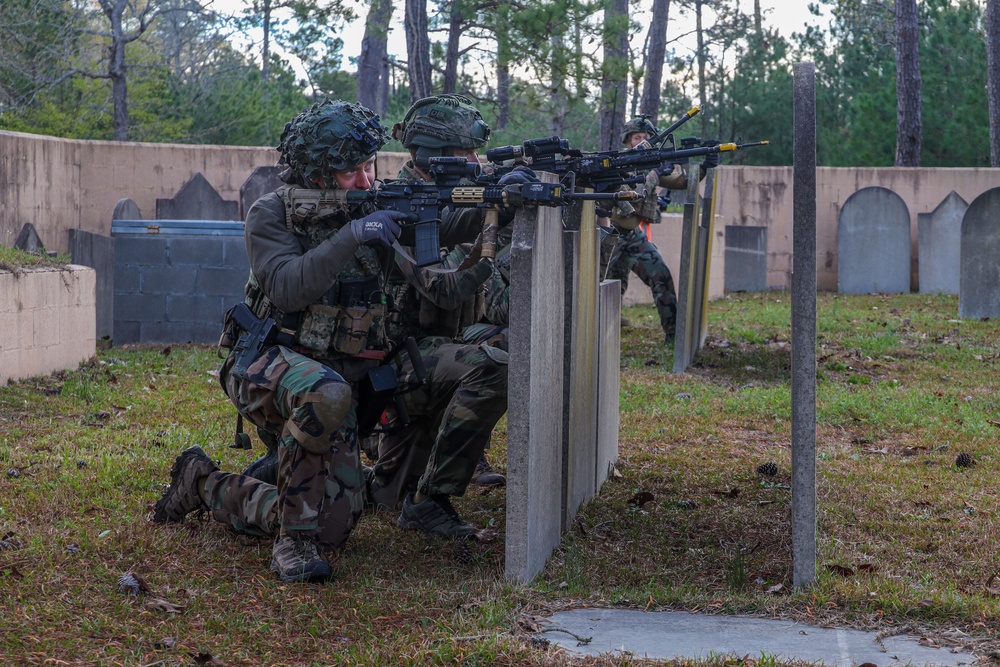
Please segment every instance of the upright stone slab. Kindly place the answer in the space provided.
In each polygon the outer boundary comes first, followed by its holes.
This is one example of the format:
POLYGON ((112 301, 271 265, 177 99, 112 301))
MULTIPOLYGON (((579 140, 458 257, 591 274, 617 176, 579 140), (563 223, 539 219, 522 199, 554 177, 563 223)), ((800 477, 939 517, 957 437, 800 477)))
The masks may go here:
POLYGON ((690 352, 691 360, 703 346, 707 335, 707 319, 710 267, 714 234, 715 204, 715 169, 709 169, 704 180, 704 194, 702 199, 700 221, 697 233, 697 238, 694 291, 694 313, 693 317, 694 347, 690 352))
POLYGON ((850 196, 842 207, 838 223, 838 288, 841 293, 854 294, 883 293, 908 293, 910 289, 911 256, 910 217, 906 204, 900 196, 888 189, 876 186, 863 188, 850 196))
POLYGON ((69 234, 69 250, 73 263, 93 268, 95 272, 95 331, 97 340, 111 340, 113 336, 114 320, 114 274, 115 268, 114 241, 111 237, 93 233, 78 229, 70 229, 69 234))
POLYGON ((280 168, 276 166, 262 166, 255 169, 240 188, 240 219, 245 220, 248 212, 253 203, 262 196, 271 192, 284 185, 278 176, 280 168))
POLYGON ((137 203, 133 200, 129 198, 122 198, 116 204, 112 216, 112 221, 123 220, 142 220, 141 211, 137 203))
POLYGON ((969 205, 961 224, 961 255, 959 313, 960 318, 992 318, 1000 316, 1000 246, 1000 188, 993 188, 981 194, 969 205))
MULTIPOLYGON (((559 209, 540 207, 519 211, 513 225, 511 260, 507 472, 507 511, 505 576, 512 581, 528 584, 541 569, 560 539, 563 491, 562 437, 564 330, 564 269, 561 215, 559 209)), ((551 174, 541 174, 546 183, 557 181, 551 174)))
POLYGON ((687 193, 687 202, 684 206, 682 229, 680 270, 678 274, 678 299, 675 335, 673 372, 678 373, 684 372, 693 358, 697 333, 695 317, 695 287, 697 267, 697 256, 700 202, 699 189, 699 165, 691 163, 687 193))
POLYGON ((724 286, 726 290, 737 292, 744 291, 763 291, 767 289, 767 228, 760 226, 749 226, 727 225, 725 229, 725 251, 724 286))
POLYGON ((598 492, 619 457, 619 412, 620 390, 620 341, 621 293, 619 280, 608 280, 601 283, 599 288, 598 345, 597 362, 598 372, 597 437, 597 455, 595 469, 595 488, 598 492))
POLYGON ((595 362, 598 354, 598 311, 599 233, 596 226, 594 202, 584 202, 563 210, 563 220, 567 231, 563 231, 565 278, 564 300, 565 326, 564 339, 569 346, 564 355, 564 380, 563 445, 565 488, 562 530, 568 529, 580 505, 595 495, 595 470, 597 443, 598 366, 595 362))
POLYGON ((183 186, 172 199, 156 199, 156 220, 188 220, 233 221, 239 220, 239 202, 224 200, 199 171, 183 186))
POLYGON ((953 190, 931 213, 918 213, 918 269, 920 293, 959 294, 960 284, 961 223, 969 204, 953 190))
POLYGON ((28 222, 22 226, 13 246, 26 252, 45 255, 46 250, 39 236, 35 227, 32 223, 28 222))

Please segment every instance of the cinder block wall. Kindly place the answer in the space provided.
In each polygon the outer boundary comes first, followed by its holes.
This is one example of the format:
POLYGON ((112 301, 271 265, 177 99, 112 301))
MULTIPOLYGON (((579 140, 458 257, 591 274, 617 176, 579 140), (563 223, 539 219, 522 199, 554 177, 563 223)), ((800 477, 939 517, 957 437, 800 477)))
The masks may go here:
POLYGON ((63 269, 48 269, 26 270, 18 273, 0 272, 0 385, 10 380, 46 374, 61 369, 72 368, 94 356, 96 350, 95 327, 95 295, 96 273, 88 267, 71 265, 63 269))
POLYGON ((244 238, 240 236, 126 234, 115 236, 114 321, 114 345, 130 343, 216 343, 219 339, 223 315, 231 306, 243 300, 244 288, 249 272, 244 238))

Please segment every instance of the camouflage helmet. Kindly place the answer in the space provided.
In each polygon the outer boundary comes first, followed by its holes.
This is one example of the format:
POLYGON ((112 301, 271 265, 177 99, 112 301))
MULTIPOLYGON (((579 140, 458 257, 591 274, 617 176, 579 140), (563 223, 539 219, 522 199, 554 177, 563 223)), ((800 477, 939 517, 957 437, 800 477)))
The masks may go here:
POLYGON ((389 139, 386 129, 379 122, 379 116, 362 105, 326 99, 313 105, 286 124, 277 148, 281 154, 277 165, 283 168, 279 176, 285 182, 309 186, 314 177, 321 176, 327 171, 347 169, 363 163, 374 155, 389 139))
POLYGON ((623 145, 627 143, 630 135, 636 133, 642 132, 652 136, 658 133, 657 129, 648 116, 641 115, 630 120, 624 124, 621 136, 621 142, 623 145))
POLYGON ((490 127, 468 97, 454 94, 443 94, 421 99, 414 103, 406 113, 402 122, 394 124, 391 135, 407 148, 418 147, 434 149, 442 149, 448 147, 481 148, 488 142, 490 127))

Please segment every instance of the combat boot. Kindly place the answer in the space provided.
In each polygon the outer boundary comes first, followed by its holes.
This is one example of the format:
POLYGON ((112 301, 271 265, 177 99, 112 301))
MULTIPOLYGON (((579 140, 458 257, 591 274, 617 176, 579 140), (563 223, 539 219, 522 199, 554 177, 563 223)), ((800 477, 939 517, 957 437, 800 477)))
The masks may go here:
POLYGON ((278 574, 283 582, 304 582, 325 580, 332 575, 332 571, 328 563, 321 557, 314 541, 308 538, 287 536, 276 539, 272 549, 272 558, 270 569, 278 574))
POLYGON ((171 483, 157 502, 154 509, 153 519, 154 523, 181 522, 186 515, 196 510, 209 510, 200 496, 199 487, 203 479, 219 469, 199 446, 192 446, 181 453, 175 461, 171 470, 171 483))
POLYGON ((482 487, 494 487, 505 486, 506 480, 504 475, 494 470, 486 457, 484 453, 476 466, 474 474, 471 479, 471 483, 482 487))
POLYGON ((270 451, 249 464, 241 473, 244 476, 250 477, 272 485, 277 485, 278 456, 276 450, 274 453, 270 451))
POLYGON ((475 527, 461 519, 450 503, 448 496, 437 496, 429 497, 418 503, 414 502, 414 495, 411 491, 406 497, 403 503, 401 514, 397 520, 397 525, 402 528, 410 530, 418 530, 427 534, 456 539, 467 538, 475 532, 475 527))

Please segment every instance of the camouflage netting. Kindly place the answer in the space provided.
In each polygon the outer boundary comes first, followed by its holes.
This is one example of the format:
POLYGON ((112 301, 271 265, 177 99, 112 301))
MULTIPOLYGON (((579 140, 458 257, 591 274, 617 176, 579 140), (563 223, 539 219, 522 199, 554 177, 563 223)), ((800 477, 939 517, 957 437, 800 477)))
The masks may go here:
POLYGON ((472 100, 462 95, 444 94, 419 100, 411 106, 402 122, 394 124, 391 135, 406 147, 443 148, 447 147, 482 148, 488 141, 490 129, 478 110, 472 105, 472 100))
POLYGON ((643 115, 632 119, 624 124, 621 136, 621 144, 626 144, 630 135, 634 133, 642 132, 652 136, 658 133, 656 128, 648 116, 643 115))
POLYGON ((386 129, 380 124, 378 115, 361 105, 327 99, 314 105, 297 116, 285 126, 278 148, 280 155, 278 166, 283 167, 280 177, 284 182, 308 185, 314 177, 320 176, 331 170, 342 170, 361 164, 373 156, 389 139, 386 129))

